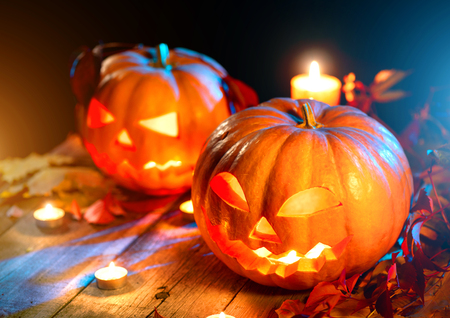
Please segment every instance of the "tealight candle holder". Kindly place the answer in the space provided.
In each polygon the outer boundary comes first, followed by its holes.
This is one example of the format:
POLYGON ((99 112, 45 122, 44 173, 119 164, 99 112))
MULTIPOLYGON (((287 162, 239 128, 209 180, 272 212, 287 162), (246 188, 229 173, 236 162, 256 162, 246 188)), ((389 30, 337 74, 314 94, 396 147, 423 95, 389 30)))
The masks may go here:
POLYGON ((194 215, 193 212, 194 212, 192 200, 190 200, 182 203, 179 207, 179 208, 182 212, 183 219, 187 221, 195 221, 194 215))
POLYGON ((51 229, 59 227, 63 224, 63 220, 65 213, 63 209, 53 207, 51 204, 47 204, 45 208, 37 209, 33 214, 36 221, 37 226, 42 228, 51 229))
POLYGON ((229 315, 224 314, 226 313, 221 312, 220 314, 216 314, 208 316, 207 318, 234 318, 236 317, 229 315))
POLYGON ((122 287, 126 284, 127 275, 128 271, 124 268, 119 266, 115 266, 114 262, 111 262, 108 267, 101 268, 95 272, 95 276, 97 281, 98 288, 103 289, 109 290, 118 289, 122 287))

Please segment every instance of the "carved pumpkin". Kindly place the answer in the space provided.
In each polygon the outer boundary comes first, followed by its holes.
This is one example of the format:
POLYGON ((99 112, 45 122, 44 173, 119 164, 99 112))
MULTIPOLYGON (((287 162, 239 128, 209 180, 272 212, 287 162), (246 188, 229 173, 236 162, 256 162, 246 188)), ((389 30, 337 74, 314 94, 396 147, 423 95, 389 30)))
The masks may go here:
POLYGON ((257 107, 247 109, 228 118, 212 134, 196 165, 192 190, 195 219, 203 237, 210 248, 230 269, 261 284, 292 289, 308 289, 320 282, 336 280, 344 268, 349 275, 365 271, 376 263, 396 241, 408 214, 412 189, 412 177, 407 160, 399 143, 389 131, 376 121, 357 109, 349 106, 329 106, 320 102, 309 100, 274 99, 257 107))
MULTIPOLYGON (((105 173, 111 176, 120 184, 131 189, 157 195, 163 195, 185 191, 191 186, 193 169, 202 146, 209 134, 226 118, 234 111, 232 101, 228 97, 228 87, 225 81, 234 89, 233 94, 241 98, 239 106, 244 107, 247 101, 240 94, 239 89, 246 85, 235 80, 231 80, 224 69, 211 58, 189 50, 179 48, 169 51, 164 43, 156 48, 138 47, 113 54, 101 61, 99 47, 93 50, 94 54, 87 50, 80 54, 72 69, 72 87, 79 103, 77 107, 79 127, 85 145, 96 165, 105 173)), ((256 94, 252 96, 254 102, 256 94)))

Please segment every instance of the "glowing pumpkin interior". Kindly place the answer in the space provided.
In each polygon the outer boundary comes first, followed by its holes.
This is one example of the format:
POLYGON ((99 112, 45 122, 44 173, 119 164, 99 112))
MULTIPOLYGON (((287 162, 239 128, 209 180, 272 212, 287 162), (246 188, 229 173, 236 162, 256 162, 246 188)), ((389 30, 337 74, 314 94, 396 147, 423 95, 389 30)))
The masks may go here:
MULTIPOLYGON (((139 120, 136 124, 144 128, 160 134, 176 138, 179 137, 179 131, 178 116, 176 112, 171 112, 166 114, 152 118, 148 118, 143 120, 139 120)), ((86 120, 86 123, 89 128, 101 128, 116 121, 115 117, 106 107, 95 98, 92 98, 90 103, 86 120)), ((137 149, 127 129, 123 128, 118 132, 115 142, 116 145, 127 151, 136 151, 137 149)), ((143 165, 142 169, 149 170, 154 168, 159 170, 164 171, 171 167, 178 167, 182 165, 182 162, 178 160, 168 160, 167 162, 161 163, 162 162, 149 161, 143 165)), ((123 163, 128 163, 125 159, 123 163)))
MULTIPOLYGON (((244 241, 237 239, 229 239, 226 228, 220 224, 213 225, 209 219, 204 207, 202 207, 207 229, 212 239, 223 253, 235 258, 245 270, 256 270, 265 275, 274 273, 284 278, 299 271, 308 272, 319 272, 326 263, 330 265, 338 260, 353 236, 346 237, 333 246, 319 242, 304 254, 294 250, 288 250, 279 254, 272 253, 268 248, 264 247, 253 249, 246 245, 244 241)), ((277 213, 275 218, 289 218, 302 217, 343 205, 329 189, 319 187, 315 187, 297 193, 288 198, 277 213)), ((226 171, 216 175, 210 182, 210 187, 217 196, 232 208, 251 213, 243 190, 236 177, 226 171)), ((284 244, 266 217, 262 216, 255 224, 248 239, 275 244, 284 244)))

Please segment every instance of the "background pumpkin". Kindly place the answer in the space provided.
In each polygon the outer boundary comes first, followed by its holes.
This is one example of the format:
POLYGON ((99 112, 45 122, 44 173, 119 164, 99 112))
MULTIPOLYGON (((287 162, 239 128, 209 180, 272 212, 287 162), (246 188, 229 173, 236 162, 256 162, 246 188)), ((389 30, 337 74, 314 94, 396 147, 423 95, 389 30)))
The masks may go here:
POLYGON ((412 177, 407 160, 399 143, 389 131, 376 121, 357 109, 349 106, 331 106, 315 101, 306 100, 275 99, 233 115, 222 123, 212 134, 196 165, 192 191, 195 218, 203 237, 211 249, 226 265, 237 273, 265 285, 279 286, 290 289, 308 289, 320 282, 337 279, 344 267, 348 275, 365 271, 376 263, 396 241, 408 214, 412 192, 412 177))
POLYGON ((166 45, 162 44, 155 48, 142 46, 122 47, 115 44, 97 46, 92 51, 84 47, 77 56, 71 70, 71 85, 78 102, 76 110, 79 129, 86 147, 97 166, 120 184, 131 189, 155 195, 163 195, 185 191, 191 186, 193 169, 203 143, 216 126, 236 110, 243 108, 250 104, 257 104, 257 96, 248 86, 228 76, 224 68, 212 59, 204 55, 185 49, 179 48, 169 51, 166 45))

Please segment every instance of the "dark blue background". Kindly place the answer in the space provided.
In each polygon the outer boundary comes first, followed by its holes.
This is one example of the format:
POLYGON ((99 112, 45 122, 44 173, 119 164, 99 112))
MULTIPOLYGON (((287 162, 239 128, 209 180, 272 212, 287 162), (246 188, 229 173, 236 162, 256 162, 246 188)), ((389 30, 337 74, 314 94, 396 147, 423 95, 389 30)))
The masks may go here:
POLYGON ((414 73, 397 86, 413 93, 410 97, 397 102, 378 106, 380 117, 396 130, 401 131, 410 119, 412 109, 424 103, 430 86, 450 85, 450 1, 270 1, 119 1, 59 1, 0 1, 0 158, 8 156, 23 156, 32 151, 45 152, 63 140, 68 132, 74 129, 73 109, 75 102, 70 90, 68 74, 68 64, 70 53, 82 45, 95 46, 100 40, 104 42, 118 41, 154 45, 164 41, 171 47, 185 47, 211 56, 224 66, 231 75, 244 81, 256 89, 262 101, 275 97, 288 97, 290 93, 289 80, 295 75, 306 71, 311 60, 317 58, 324 73, 341 77, 353 71, 358 79, 369 85, 377 72, 383 69, 413 69, 414 73))

